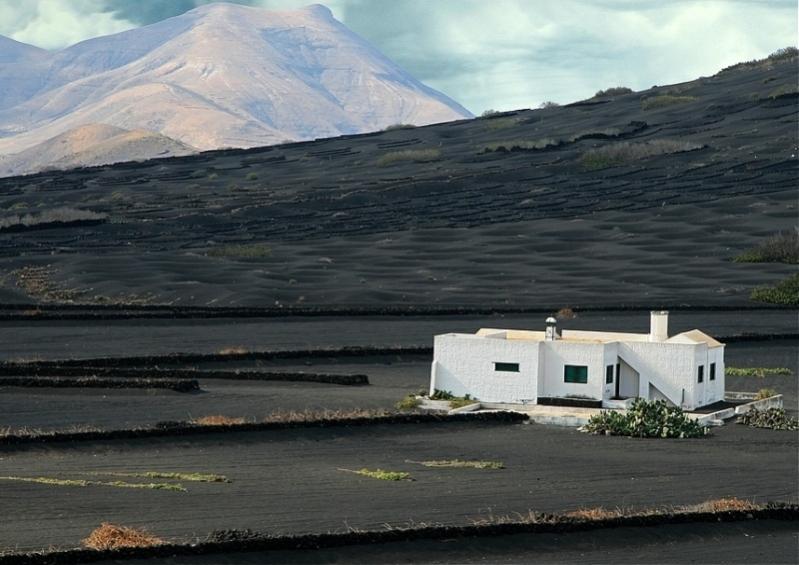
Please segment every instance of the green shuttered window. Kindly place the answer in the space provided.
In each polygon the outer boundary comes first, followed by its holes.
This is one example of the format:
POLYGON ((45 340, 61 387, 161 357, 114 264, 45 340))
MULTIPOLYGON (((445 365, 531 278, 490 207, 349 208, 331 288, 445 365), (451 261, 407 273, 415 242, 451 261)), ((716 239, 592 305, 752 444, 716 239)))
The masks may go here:
POLYGON ((587 383, 588 377, 588 367, 586 366, 564 365, 564 382, 569 383, 579 383, 583 384, 587 383))

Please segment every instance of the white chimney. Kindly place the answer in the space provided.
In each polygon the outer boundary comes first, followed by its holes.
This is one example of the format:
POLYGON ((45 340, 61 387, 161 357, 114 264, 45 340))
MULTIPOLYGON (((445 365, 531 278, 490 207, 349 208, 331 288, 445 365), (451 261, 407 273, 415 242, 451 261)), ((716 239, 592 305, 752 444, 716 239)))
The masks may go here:
POLYGON ((651 311, 649 342, 660 342, 668 340, 668 311, 651 311))
POLYGON ((547 317, 546 322, 545 341, 553 341, 558 339, 557 324, 557 320, 553 317, 547 317))

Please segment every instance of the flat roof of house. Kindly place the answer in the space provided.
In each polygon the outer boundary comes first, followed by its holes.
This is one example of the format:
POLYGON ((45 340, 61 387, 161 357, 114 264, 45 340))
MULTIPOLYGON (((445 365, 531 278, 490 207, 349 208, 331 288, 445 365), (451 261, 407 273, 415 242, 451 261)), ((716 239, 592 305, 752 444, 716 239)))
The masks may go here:
MULTIPOLYGON (((557 341, 585 343, 594 343, 598 344, 620 342, 649 342, 649 333, 641 333, 609 332, 597 331, 563 329, 557 341)), ((465 334, 461 333, 449 334, 465 337, 470 337, 539 342, 545 340, 545 331, 491 328, 482 328, 473 334, 465 334)), ((723 346, 723 344, 698 329, 680 333, 670 337, 662 343, 692 345, 705 344, 710 348, 723 346)))

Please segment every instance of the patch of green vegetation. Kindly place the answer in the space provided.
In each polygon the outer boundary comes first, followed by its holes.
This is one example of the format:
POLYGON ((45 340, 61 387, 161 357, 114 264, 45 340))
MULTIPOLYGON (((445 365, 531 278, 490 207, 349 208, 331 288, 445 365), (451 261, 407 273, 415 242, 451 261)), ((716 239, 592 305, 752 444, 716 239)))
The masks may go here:
POLYGON ((207 256, 217 258, 240 259, 250 260, 266 258, 270 256, 272 251, 271 247, 262 243, 253 243, 249 244, 236 244, 222 245, 210 248, 206 253, 207 256))
POLYGON ((413 394, 409 394, 399 401, 395 405, 398 410, 405 411, 413 410, 419 407, 422 401, 413 394))
POLYGON ((739 416, 736 421, 739 424, 743 424, 752 427, 764 428, 776 430, 788 430, 792 431, 799 430, 799 420, 798 420, 787 415, 784 409, 775 407, 764 410, 753 408, 748 412, 739 416))
POLYGON ((625 412, 613 411, 603 411, 599 414, 591 417, 586 425, 580 428, 581 431, 596 434, 653 438, 692 438, 705 436, 708 430, 696 421, 688 417, 681 408, 672 406, 661 400, 653 401, 638 398, 633 403, 630 409, 625 412))
POLYGON ((186 490, 181 484, 157 483, 130 483, 122 481, 94 481, 79 479, 63 479, 48 477, 29 477, 7 476, 0 476, 0 480, 34 483, 55 486, 70 486, 77 487, 104 486, 122 488, 162 490, 186 492, 186 490))
POLYGON ((453 409, 477 403, 477 399, 472 397, 468 394, 462 397, 455 396, 449 391, 445 391, 436 389, 430 397, 431 400, 444 400, 449 401, 450 407, 453 409))
POLYGON ((604 90, 600 90, 595 93, 594 98, 600 98, 616 96, 620 95, 629 94, 634 91, 628 87, 618 86, 616 87, 611 87, 604 90))
POLYGON ((461 398, 456 397, 450 400, 449 403, 451 409, 455 409, 474 404, 478 402, 476 398, 471 398, 469 394, 468 394, 461 398))
POLYGON ((484 111, 483 111, 480 117, 483 118, 491 118, 500 115, 502 112, 497 111, 493 109, 488 109, 484 111))
POLYGON ((462 468, 485 469, 503 469, 505 468, 503 463, 498 461, 476 460, 469 461, 465 460, 454 459, 452 460, 433 460, 413 462, 420 464, 426 467, 441 468, 462 468))
POLYGON ((214 172, 215 173, 210 173, 207 178, 210 180, 214 180, 218 178, 218 174, 214 172))
POLYGON ((788 306, 799 306, 799 273, 791 276, 779 282, 774 286, 763 286, 753 289, 750 295, 750 299, 754 301, 763 302, 788 306))
POLYGON ((683 104, 698 99, 694 96, 685 95, 681 96, 666 94, 661 95, 645 98, 641 103, 642 110, 653 110, 676 105, 683 104))
POLYGON ((795 230, 787 233, 781 232, 776 234, 768 238, 757 246, 745 251, 732 259, 738 263, 774 263, 799 264, 799 232, 795 230))
POLYGON ((392 124, 386 127, 385 127, 383 131, 393 131, 398 130, 413 129, 417 127, 413 124, 408 124, 398 123, 396 124, 392 124))
POLYGON ((435 161, 440 159, 442 152, 438 149, 419 149, 415 150, 405 150, 389 152, 381 156, 377 162, 377 166, 383 167, 402 162, 417 162, 422 163, 435 161))
POLYGON ((373 470, 366 468, 362 468, 362 469, 355 471, 347 469, 340 469, 340 470, 380 480, 389 481, 396 481, 413 480, 409 472, 389 471, 377 468, 373 470))
POLYGON ((799 86, 790 84, 786 84, 778 87, 773 90, 768 94, 768 98, 775 99, 783 96, 794 95, 799 93, 799 86))
POLYGON ((620 142, 588 150, 579 160, 584 169, 592 170, 601 169, 655 156, 691 151, 702 148, 702 145, 687 141, 663 139, 643 142, 620 142))
POLYGON ((256 173, 252 172, 246 175, 246 180, 251 181, 257 180, 258 179, 258 175, 256 173))
POLYGON ((92 473, 96 475, 124 477, 156 479, 181 480, 189 482, 216 482, 228 483, 232 482, 223 475, 196 473, 168 472, 161 472, 148 471, 144 472, 122 472, 92 473))
POLYGON ((762 400, 776 396, 779 393, 775 389, 769 388, 760 388, 756 394, 755 400, 762 400))
POLYGON ((491 119, 486 121, 485 128, 488 130, 494 131, 507 129, 517 125, 518 122, 516 118, 506 117, 508 118, 503 118, 491 119))
POLYGON ((726 376, 739 377, 748 377, 765 378, 766 376, 779 375, 792 375, 792 371, 788 368, 782 367, 726 367, 725 372, 726 376))
POLYGON ((501 151, 528 150, 538 150, 550 147, 557 146, 559 142, 550 138, 535 140, 512 140, 492 142, 484 145, 480 153, 485 153, 501 151))

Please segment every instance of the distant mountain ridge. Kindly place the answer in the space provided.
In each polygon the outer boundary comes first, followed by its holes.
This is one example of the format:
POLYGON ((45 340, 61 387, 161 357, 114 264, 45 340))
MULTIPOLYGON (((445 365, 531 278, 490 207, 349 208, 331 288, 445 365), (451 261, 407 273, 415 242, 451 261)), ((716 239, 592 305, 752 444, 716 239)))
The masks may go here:
POLYGON ((105 124, 128 130, 146 129, 201 150, 225 147, 247 147, 378 130, 394 123, 427 124, 471 117, 470 113, 451 99, 416 80, 343 25, 324 6, 314 5, 295 11, 274 12, 235 4, 218 3, 201 6, 180 16, 118 34, 91 39, 54 53, 0 37, 0 155, 16 153, 88 124, 105 124))

